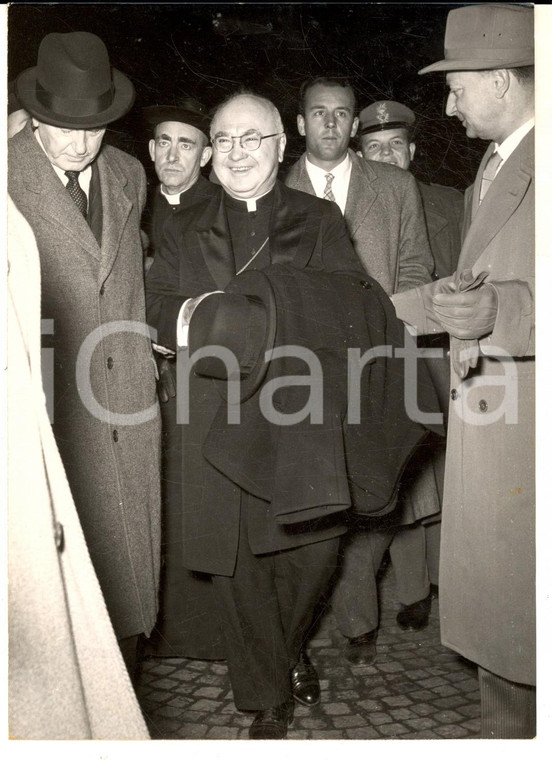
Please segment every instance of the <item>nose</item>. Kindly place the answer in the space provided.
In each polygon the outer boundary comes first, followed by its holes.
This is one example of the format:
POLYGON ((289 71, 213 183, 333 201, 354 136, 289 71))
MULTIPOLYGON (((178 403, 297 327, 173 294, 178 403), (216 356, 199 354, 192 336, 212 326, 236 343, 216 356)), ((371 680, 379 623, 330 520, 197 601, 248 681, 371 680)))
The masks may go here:
POLYGON ((175 143, 171 143, 168 154, 168 159, 170 162, 174 162, 177 160, 178 156, 178 147, 175 143))
POLYGON ((452 116, 456 114, 456 98, 454 92, 449 92, 446 103, 446 116, 452 116))
POLYGON ((380 154, 384 156, 388 156, 393 154, 392 153, 391 147, 389 143, 383 143, 380 148, 380 154))
POLYGON ((328 115, 326 119, 326 125, 325 123, 326 128, 335 128, 336 124, 335 119, 332 115, 328 115))
POLYGON ((228 155, 233 160, 239 160, 243 158, 247 153, 244 148, 240 145, 240 138, 232 138, 232 148, 228 155))
POLYGON ((87 138, 85 130, 76 130, 75 135, 73 141, 73 146, 74 150, 77 155, 82 155, 86 154, 87 150, 87 138))

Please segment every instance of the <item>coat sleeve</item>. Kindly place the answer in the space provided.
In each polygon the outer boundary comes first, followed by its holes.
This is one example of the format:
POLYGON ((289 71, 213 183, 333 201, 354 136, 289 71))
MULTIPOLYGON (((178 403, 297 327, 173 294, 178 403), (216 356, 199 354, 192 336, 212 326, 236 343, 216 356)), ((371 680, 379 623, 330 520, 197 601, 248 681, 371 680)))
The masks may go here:
POLYGON ((157 337, 153 342, 176 351, 176 326, 178 314, 182 305, 190 294, 180 293, 180 276, 179 267, 180 245, 180 234, 178 228, 168 222, 165 226, 161 245, 146 276, 146 311, 148 325, 154 328, 157 332, 157 337))
POLYGON ((410 173, 404 172, 405 180, 403 187, 402 201, 400 210, 401 218, 398 285, 398 292, 402 292, 431 281, 431 275, 434 265, 429 243, 421 199, 416 181, 410 173))
POLYGON ((485 338, 479 341, 480 349, 483 354, 489 356, 497 355, 497 347, 501 353, 505 351, 512 357, 533 356, 535 354, 534 331, 534 306, 533 283, 517 280, 509 281, 496 281, 490 282, 498 296, 498 311, 493 332, 485 338))

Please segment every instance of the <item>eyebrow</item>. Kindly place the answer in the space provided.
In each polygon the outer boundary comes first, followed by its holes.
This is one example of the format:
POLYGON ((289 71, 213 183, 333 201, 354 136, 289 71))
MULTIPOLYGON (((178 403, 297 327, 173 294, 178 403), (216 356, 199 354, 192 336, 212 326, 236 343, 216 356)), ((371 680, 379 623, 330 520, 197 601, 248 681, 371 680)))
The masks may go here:
MULTIPOLYGON (((196 141, 190 138, 184 137, 179 137, 178 140, 179 143, 186 143, 195 145, 196 141)), ((172 137, 171 136, 166 134, 167 133, 162 133, 155 138, 158 139, 162 139, 172 141, 172 137)))
MULTIPOLYGON (((260 132, 261 130, 252 127, 247 130, 240 135, 239 136, 245 136, 252 133, 260 132)), ((213 136, 213 138, 215 138, 219 136, 224 136, 231 137, 230 133, 227 131, 223 131, 221 130, 216 132, 213 136)), ((234 136, 238 137, 238 135, 234 136)))
MULTIPOLYGON (((353 111, 352 106, 344 105, 339 105, 332 109, 327 109, 330 110, 345 110, 351 112, 353 111)), ((309 106, 308 110, 325 109, 329 108, 326 105, 322 104, 317 104, 319 105, 315 105, 309 106)))

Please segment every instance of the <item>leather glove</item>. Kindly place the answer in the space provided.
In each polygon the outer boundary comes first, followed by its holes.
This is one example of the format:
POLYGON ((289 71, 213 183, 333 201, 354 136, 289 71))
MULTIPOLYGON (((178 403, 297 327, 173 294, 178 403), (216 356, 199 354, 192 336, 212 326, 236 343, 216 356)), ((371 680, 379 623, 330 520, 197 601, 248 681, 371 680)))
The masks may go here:
MULTIPOLYGON (((498 299, 496 291, 492 285, 484 284, 472 290, 437 294, 432 298, 435 315, 447 332, 455 338, 466 340, 478 339, 489 334, 493 330, 496 319, 498 307, 498 299)), ((455 283, 450 283, 449 288, 456 288, 455 283)))
POLYGON ((158 354, 156 356, 159 378, 157 382, 157 389, 159 398, 162 403, 167 403, 170 398, 174 398, 176 395, 176 387, 173 376, 173 367, 175 363, 174 360, 167 359, 167 358, 158 354))

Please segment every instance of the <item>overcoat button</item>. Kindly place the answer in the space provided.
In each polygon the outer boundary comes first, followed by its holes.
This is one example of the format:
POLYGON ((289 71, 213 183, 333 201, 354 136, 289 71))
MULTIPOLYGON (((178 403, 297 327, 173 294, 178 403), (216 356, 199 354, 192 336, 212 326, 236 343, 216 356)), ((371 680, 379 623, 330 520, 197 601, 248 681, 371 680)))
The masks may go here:
POLYGON ((55 545, 58 551, 62 552, 64 548, 64 532, 62 523, 56 522, 54 528, 54 535, 55 545))
POLYGON ((479 408, 481 412, 486 412, 488 409, 488 404, 484 399, 479 401, 479 408))
POLYGON ((118 442, 118 432, 117 430, 113 430, 113 438, 114 442, 118 442))
POLYGON ((459 394, 458 395, 458 391, 456 389, 452 389, 450 393, 450 396, 453 401, 457 399, 459 394))
POLYGON ((112 368, 114 363, 112 357, 108 357, 107 362, 107 367, 110 371, 112 368))
POLYGON ((360 282, 360 285, 365 289, 371 289, 372 286, 370 282, 364 280, 360 282))

